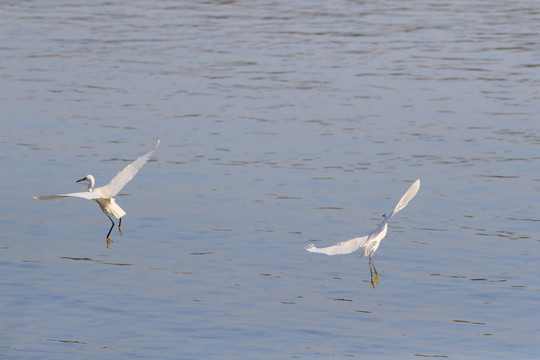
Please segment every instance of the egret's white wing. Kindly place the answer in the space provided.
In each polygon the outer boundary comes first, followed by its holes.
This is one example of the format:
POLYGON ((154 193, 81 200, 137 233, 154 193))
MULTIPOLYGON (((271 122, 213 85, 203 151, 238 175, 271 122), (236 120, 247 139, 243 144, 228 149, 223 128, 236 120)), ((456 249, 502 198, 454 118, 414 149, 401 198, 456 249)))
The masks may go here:
POLYGON ((106 197, 112 197, 119 193, 122 188, 130 181, 145 164, 149 159, 160 144, 160 139, 153 150, 142 156, 127 166, 122 170, 106 185, 101 188, 102 193, 106 197))
POLYGON ((394 215, 405 207, 406 207, 410 200, 416 195, 419 190, 420 186, 420 180, 418 179, 413 183, 407 191, 402 197, 396 206, 393 212, 390 217, 394 215))
POLYGON ((91 200, 99 198, 103 198, 102 197, 99 193, 89 192, 80 192, 76 193, 63 194, 53 195, 42 195, 34 196, 35 199, 41 200, 45 200, 58 198, 69 197, 77 197, 86 199, 91 200))
POLYGON ((314 244, 309 244, 305 249, 310 252, 321 253, 329 255, 334 255, 349 254, 354 252, 363 247, 368 239, 368 236, 361 237, 355 238, 342 242, 335 245, 323 248, 317 248, 314 244))

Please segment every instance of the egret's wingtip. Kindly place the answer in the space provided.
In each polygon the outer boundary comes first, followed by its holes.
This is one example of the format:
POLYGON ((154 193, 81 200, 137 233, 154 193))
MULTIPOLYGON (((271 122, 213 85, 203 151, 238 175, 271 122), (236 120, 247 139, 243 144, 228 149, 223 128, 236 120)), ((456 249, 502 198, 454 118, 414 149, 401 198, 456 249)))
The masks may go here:
POLYGON ((305 250, 309 252, 313 252, 313 248, 314 249, 316 248, 314 244, 311 243, 305 247, 305 250))
POLYGON ((160 143, 160 139, 158 139, 156 146, 155 144, 155 149, 157 149, 159 147, 160 143))

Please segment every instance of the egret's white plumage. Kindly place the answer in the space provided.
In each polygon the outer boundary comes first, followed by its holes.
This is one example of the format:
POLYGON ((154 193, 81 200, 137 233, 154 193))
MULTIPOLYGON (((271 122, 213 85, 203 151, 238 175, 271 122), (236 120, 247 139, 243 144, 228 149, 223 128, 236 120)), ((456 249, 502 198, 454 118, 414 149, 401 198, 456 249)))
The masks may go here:
POLYGON ((76 182, 88 181, 88 192, 81 192, 53 195, 44 195, 34 196, 35 199, 41 200, 45 200, 66 197, 77 197, 92 200, 98 203, 101 209, 108 217, 111 221, 112 225, 107 236, 107 248, 111 243, 110 234, 114 226, 114 222, 109 215, 110 213, 119 220, 119 231, 121 236, 123 232, 121 226, 122 217, 127 213, 115 202, 114 196, 118 194, 121 190, 137 173, 146 163, 160 144, 160 139, 153 150, 142 156, 127 166, 116 175, 107 185, 94 189, 95 181, 93 175, 87 175, 76 182))
MULTIPOLYGON (((420 186, 420 180, 416 180, 402 197, 392 212, 383 214, 384 219, 375 230, 365 236, 354 238, 337 244, 332 246, 321 248, 317 248, 314 244, 309 244, 306 248, 307 251, 316 253, 320 253, 328 255, 335 255, 350 254, 362 248, 364 249, 360 258, 369 257, 370 273, 372 266, 375 271, 375 279, 378 284, 378 274, 373 264, 372 257, 375 252, 378 248, 381 241, 386 235, 388 227, 388 221, 398 212, 407 206, 408 202, 418 193, 420 186)), ((374 288, 373 274, 371 277, 371 284, 374 288)))

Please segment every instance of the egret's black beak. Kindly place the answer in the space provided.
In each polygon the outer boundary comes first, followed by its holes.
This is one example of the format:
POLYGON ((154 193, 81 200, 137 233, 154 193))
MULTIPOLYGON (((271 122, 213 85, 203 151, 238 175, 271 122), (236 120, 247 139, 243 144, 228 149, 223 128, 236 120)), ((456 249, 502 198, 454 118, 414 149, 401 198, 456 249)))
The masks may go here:
POLYGON ((75 182, 80 182, 86 180, 87 180, 85 176, 84 178, 78 180, 75 182))

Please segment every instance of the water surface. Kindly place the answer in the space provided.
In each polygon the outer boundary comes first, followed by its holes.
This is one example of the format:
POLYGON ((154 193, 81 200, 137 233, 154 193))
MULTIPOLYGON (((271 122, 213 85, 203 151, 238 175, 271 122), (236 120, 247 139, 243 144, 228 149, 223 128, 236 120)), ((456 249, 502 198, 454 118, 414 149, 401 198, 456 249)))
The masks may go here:
POLYGON ((0 19, 1 188, 0 285, 0 356, 6 359, 140 358, 147 359, 426 358, 484 359, 535 358, 539 351, 538 213, 540 141, 538 77, 540 9, 535 1, 432 2, 420 1, 323 1, 91 2, 71 4, 51 0, 3 4, 0 19), (91 172, 101 186, 130 161, 150 150, 158 137, 163 142, 154 157, 116 199, 127 213, 123 221, 124 237, 114 231, 112 248, 104 246, 109 221, 95 204, 77 199, 37 202, 31 196, 84 190, 74 181, 91 172), (391 222, 388 234, 374 258, 381 280, 375 291, 370 289, 368 264, 356 255, 332 257, 304 252, 307 243, 325 246, 370 232, 416 178, 423 182, 418 196, 391 222))

